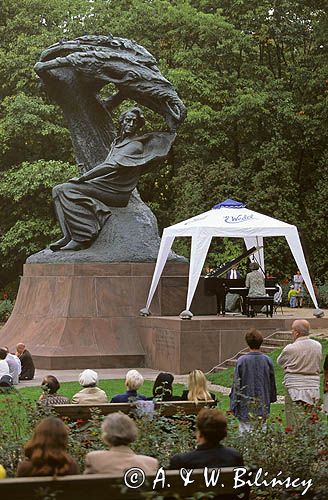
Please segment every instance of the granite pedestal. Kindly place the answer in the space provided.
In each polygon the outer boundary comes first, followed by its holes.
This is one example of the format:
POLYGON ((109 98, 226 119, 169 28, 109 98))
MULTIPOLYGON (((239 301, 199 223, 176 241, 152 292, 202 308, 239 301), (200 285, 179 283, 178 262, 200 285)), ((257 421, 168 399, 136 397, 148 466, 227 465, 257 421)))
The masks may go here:
MULTIPOLYGON (((13 352, 18 342, 24 342, 32 354, 37 368, 50 369, 141 367, 149 365, 138 329, 139 311, 145 305, 155 263, 58 263, 56 264, 25 264, 17 298, 12 315, 0 333, 1 345, 7 345, 13 352)), ((168 261, 152 304, 153 313, 159 315, 177 315, 184 309, 187 286, 188 264, 168 261)), ((198 304, 199 308, 209 312, 215 309, 214 297, 204 298, 205 304, 198 304)), ((198 299, 195 299, 196 308, 198 299)))

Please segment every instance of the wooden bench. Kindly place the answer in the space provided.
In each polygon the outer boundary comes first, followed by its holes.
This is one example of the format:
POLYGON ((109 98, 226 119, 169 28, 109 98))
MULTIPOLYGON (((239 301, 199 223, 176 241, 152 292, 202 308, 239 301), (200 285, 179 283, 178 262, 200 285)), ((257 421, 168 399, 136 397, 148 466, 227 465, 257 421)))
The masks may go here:
POLYGON ((255 307, 253 306, 266 306, 266 316, 268 317, 270 313, 271 318, 273 315, 273 302, 274 298, 271 296, 264 296, 262 297, 247 297, 245 298, 246 306, 246 313, 249 318, 250 316, 250 309, 255 307))
MULTIPOLYGON (((158 479, 163 476, 148 476, 142 486, 134 488, 128 488, 124 483, 123 478, 100 474, 57 477, 37 477, 4 479, 0 481, 0 498, 4 500, 12 499, 17 500, 116 500, 124 498, 134 500, 139 499, 172 498, 195 498, 197 492, 203 492, 208 494, 212 492, 217 496, 230 499, 249 500, 250 487, 235 488, 236 468, 221 468, 217 484, 206 487, 204 478, 205 470, 195 468, 190 477, 194 482, 185 486, 179 471, 165 471, 165 485, 158 479), (157 481, 153 490, 155 477, 157 477, 157 481)), ((245 474, 239 478, 245 480, 250 478, 247 474, 254 470, 245 466, 245 474)), ((203 497, 197 496, 197 498, 207 498, 203 497)))
MULTIPOLYGON (((91 416, 91 409, 96 409, 103 415, 107 415, 118 411, 128 414, 137 414, 138 409, 135 403, 105 403, 104 404, 82 405, 72 404, 54 405, 51 407, 58 416, 62 417, 66 417, 72 420, 88 420, 91 416)), ((160 412, 164 416, 173 416, 179 413, 182 413, 186 415, 197 415, 200 410, 205 407, 211 407, 216 406, 216 401, 200 402, 196 405, 194 402, 186 401, 173 401, 171 402, 157 402, 155 405, 155 410, 160 412)))

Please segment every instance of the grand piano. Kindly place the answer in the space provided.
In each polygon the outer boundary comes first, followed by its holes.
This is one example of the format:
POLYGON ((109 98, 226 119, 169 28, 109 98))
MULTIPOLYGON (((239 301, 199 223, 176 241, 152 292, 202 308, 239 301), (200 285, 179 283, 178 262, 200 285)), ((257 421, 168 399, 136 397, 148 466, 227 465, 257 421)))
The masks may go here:
MULTIPOLYGON (((215 295, 217 300, 217 313, 225 315, 225 300, 228 292, 240 295, 243 298, 242 303, 242 313, 246 315, 247 313, 247 301, 245 300, 248 294, 248 289, 245 285, 245 278, 229 279, 224 277, 231 268, 239 264, 239 263, 259 250, 259 248, 253 247, 248 250, 236 258, 222 265, 205 275, 204 284, 204 289, 205 295, 215 295)), ((269 297, 273 297, 277 290, 276 283, 276 278, 265 278, 265 284, 266 292, 269 297)))

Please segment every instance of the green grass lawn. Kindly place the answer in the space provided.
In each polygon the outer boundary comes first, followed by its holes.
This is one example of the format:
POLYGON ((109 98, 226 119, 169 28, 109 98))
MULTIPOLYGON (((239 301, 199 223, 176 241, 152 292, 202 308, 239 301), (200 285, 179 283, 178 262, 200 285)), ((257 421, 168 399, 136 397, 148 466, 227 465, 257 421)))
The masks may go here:
MULTIPOLYGON (((231 387, 233 379, 234 367, 230 367, 223 371, 207 375, 208 380, 215 384, 217 384, 226 387, 231 387)), ((276 360, 283 349, 279 348, 267 355, 272 359, 274 365, 276 382, 277 387, 277 391, 279 395, 284 395, 283 378, 284 376, 283 371, 277 363, 276 360)), ((323 348, 323 360, 325 357, 328 352, 328 340, 319 340, 323 348)))

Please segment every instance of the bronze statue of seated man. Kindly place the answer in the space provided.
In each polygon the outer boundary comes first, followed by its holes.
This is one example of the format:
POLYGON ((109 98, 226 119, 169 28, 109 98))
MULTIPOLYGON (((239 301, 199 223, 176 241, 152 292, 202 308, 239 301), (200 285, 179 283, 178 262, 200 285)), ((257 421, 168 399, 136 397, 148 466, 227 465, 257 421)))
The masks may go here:
POLYGON ((58 185, 53 188, 53 195, 56 213, 63 235, 61 239, 50 245, 50 249, 54 251, 63 250, 72 251, 81 250, 90 246, 97 236, 111 213, 110 207, 127 207, 131 193, 136 186, 140 176, 150 168, 158 160, 166 157, 175 138, 175 133, 169 132, 155 132, 141 135, 140 131, 146 122, 140 108, 134 107, 123 113, 120 117, 121 130, 118 136, 113 142, 110 150, 104 162, 91 169, 79 177, 73 178, 66 183, 58 185))

